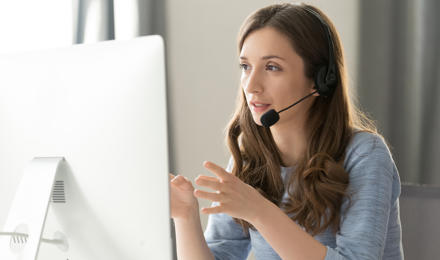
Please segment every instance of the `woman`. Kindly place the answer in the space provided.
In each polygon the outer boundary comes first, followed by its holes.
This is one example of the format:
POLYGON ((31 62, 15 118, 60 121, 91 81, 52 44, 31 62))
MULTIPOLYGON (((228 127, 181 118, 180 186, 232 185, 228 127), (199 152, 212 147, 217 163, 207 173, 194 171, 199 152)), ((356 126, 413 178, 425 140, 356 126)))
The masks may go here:
POLYGON ((397 169, 383 138, 378 135, 369 120, 350 103, 341 43, 334 27, 326 16, 317 8, 302 4, 277 4, 260 9, 248 17, 241 28, 238 45, 242 74, 241 78, 240 99, 234 116, 228 126, 227 143, 232 155, 229 165, 225 170, 211 162, 204 162, 204 166, 218 177, 200 176, 195 179, 196 184, 209 188, 211 192, 195 190, 189 180, 184 177, 170 175, 171 195, 171 210, 176 230, 177 252, 179 259, 246 259, 251 247, 257 259, 403 259, 398 199, 400 192, 400 183, 397 169), (210 214, 207 228, 204 235, 200 223, 197 197, 213 201, 212 207, 202 209, 203 213, 210 214), (280 113, 278 122, 262 123, 261 116, 272 109, 280 111, 302 97, 307 97, 295 106, 280 113))

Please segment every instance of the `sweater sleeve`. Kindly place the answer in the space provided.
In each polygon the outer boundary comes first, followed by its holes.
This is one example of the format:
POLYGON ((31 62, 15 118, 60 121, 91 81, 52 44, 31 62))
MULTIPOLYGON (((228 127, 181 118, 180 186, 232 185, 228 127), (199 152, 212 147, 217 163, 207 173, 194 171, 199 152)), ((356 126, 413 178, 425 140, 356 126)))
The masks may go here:
MULTIPOLYGON (((211 214, 209 215, 207 227, 204 234, 208 246, 214 255, 216 260, 220 259, 239 260, 245 260, 250 252, 251 247, 249 234, 245 234, 241 226, 234 221, 233 218, 226 214, 220 213, 222 214, 211 214)), ((232 157, 225 171, 231 172, 233 165, 232 157)), ((216 204, 214 201, 213 206, 216 204)))
POLYGON ((391 207, 397 203, 400 192, 400 182, 397 170, 390 153, 386 145, 381 137, 367 133, 360 133, 353 141, 352 147, 346 156, 346 169, 349 174, 349 183, 348 190, 350 199, 345 199, 342 206, 341 223, 340 229, 336 235, 336 248, 327 247, 327 251, 326 260, 347 259, 382 259, 386 240, 390 216, 391 207))

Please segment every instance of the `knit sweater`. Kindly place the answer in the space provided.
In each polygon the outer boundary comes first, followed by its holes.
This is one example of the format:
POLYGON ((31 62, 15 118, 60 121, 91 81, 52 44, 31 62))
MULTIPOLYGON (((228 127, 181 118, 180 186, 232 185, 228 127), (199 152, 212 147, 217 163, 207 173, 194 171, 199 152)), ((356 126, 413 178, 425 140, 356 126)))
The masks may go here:
MULTIPOLYGON (((403 259, 403 252, 401 238, 401 228, 399 212, 400 179, 397 169, 387 146, 381 137, 367 132, 359 132, 354 135, 347 148, 344 166, 349 175, 348 193, 350 194, 351 203, 350 207, 348 198, 344 198, 341 208, 341 217, 340 228, 335 234, 330 228, 313 237, 327 247, 326 260, 347 259, 397 259, 403 259)), ((242 228, 228 214, 213 214, 209 216, 207 227, 204 234, 207 242, 216 259, 227 260, 245 260, 252 249, 257 260, 270 260, 281 259, 257 230, 249 229, 249 234, 245 234, 242 228)), ((295 167, 281 167, 281 176, 286 184, 295 167)), ((233 166, 232 157, 226 169, 230 173, 233 166)), ((286 191, 282 200, 286 200, 288 196, 286 191)))

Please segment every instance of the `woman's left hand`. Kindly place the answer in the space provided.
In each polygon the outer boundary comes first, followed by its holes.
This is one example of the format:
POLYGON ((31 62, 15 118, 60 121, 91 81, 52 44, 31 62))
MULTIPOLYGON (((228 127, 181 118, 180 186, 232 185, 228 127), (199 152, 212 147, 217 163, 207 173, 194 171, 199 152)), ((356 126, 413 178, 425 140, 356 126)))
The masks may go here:
POLYGON ((235 176, 226 171, 221 167, 209 161, 205 161, 203 165, 206 168, 217 176, 217 178, 208 176, 200 175, 196 178, 195 183, 198 185, 209 188, 216 192, 208 192, 196 189, 193 193, 196 197, 218 202, 217 206, 206 208, 202 208, 202 213, 208 214, 225 213, 232 217, 242 219, 251 223, 254 218, 258 215, 258 211, 262 206, 266 200, 258 191, 251 186, 245 183, 235 176))

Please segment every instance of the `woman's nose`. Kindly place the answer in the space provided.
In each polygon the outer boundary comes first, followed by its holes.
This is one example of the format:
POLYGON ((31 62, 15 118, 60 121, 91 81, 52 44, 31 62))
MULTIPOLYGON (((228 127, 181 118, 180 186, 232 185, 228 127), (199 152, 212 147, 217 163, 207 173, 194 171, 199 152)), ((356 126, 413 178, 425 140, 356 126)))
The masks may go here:
POLYGON ((257 71, 252 71, 245 80, 244 84, 245 90, 246 92, 251 93, 260 93, 263 91, 262 80, 260 74, 255 72, 257 71))

